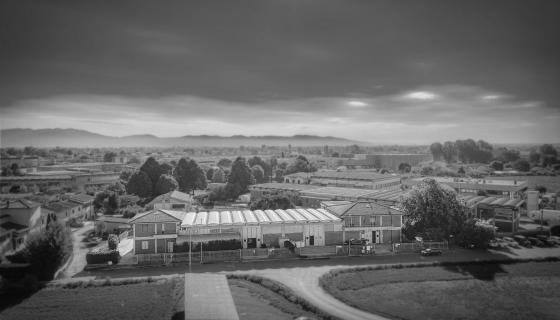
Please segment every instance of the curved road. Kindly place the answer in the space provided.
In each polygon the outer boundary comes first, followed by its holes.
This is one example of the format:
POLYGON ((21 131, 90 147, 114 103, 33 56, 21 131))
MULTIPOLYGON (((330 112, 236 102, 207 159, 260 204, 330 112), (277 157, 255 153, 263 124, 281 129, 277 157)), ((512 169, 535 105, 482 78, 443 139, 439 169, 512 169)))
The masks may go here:
MULTIPOLYGON (((335 269, 347 268, 350 266, 324 266, 320 267, 293 268, 279 269, 271 269, 253 270, 233 272, 235 274, 247 274, 256 275, 277 281, 287 286, 300 296, 318 308, 334 316, 342 319, 355 320, 369 319, 372 320, 386 320, 386 318, 366 312, 348 305, 332 296, 321 288, 319 284, 319 279, 328 272, 335 269)), ((227 274, 232 272, 223 272, 227 274)))

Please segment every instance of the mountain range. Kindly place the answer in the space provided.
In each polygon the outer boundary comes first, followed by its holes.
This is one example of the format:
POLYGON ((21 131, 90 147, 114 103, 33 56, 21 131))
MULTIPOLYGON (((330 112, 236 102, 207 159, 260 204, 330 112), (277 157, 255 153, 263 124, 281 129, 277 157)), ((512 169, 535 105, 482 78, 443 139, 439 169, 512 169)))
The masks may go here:
POLYGON ((79 147, 83 148, 94 147, 165 147, 227 147, 250 146, 284 146, 290 144, 294 146, 308 146, 365 144, 362 142, 329 136, 302 135, 286 136, 254 136, 234 135, 229 137, 208 135, 189 135, 178 137, 159 137, 149 134, 118 137, 103 135, 83 130, 73 129, 23 129, 18 128, 0 130, 0 147, 22 147, 26 146, 43 147, 79 147))

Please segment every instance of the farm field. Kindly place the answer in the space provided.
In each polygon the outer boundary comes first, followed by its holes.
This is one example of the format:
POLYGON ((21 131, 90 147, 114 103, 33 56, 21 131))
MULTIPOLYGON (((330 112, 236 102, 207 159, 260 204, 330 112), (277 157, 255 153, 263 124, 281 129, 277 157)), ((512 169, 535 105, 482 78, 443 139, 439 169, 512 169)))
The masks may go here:
POLYGON ((228 281, 237 310, 240 319, 249 320, 259 320, 263 319, 272 320, 288 320, 296 318, 300 316, 306 316, 312 319, 319 318, 314 314, 306 311, 299 305, 289 301, 276 293, 260 285, 245 280, 237 279, 228 279, 228 281))
POLYGON ((560 176, 514 176, 500 177, 492 176, 487 179, 496 180, 527 180, 530 189, 533 189, 537 185, 542 185, 546 187, 548 192, 555 192, 560 191, 560 176))
POLYGON ((346 272, 322 279, 323 287, 336 298, 350 305, 372 313, 392 318, 415 319, 556 319, 560 311, 560 306, 557 302, 560 298, 560 263, 542 262, 540 263, 523 263, 507 265, 494 264, 461 266, 429 267, 346 272))
POLYGON ((183 278, 176 278, 133 284, 95 286, 71 288, 64 288, 56 287, 43 289, 21 303, 0 313, 0 319, 16 319, 20 320, 40 318, 44 320, 51 319, 170 319, 177 313, 183 311, 184 282, 183 278))

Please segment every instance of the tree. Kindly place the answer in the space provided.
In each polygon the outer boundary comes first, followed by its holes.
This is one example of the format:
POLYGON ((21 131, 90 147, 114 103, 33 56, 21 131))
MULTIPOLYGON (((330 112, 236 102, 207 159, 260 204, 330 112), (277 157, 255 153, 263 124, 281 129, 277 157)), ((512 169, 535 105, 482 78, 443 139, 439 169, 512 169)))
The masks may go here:
POLYGON ((109 250, 117 250, 118 245, 119 241, 118 235, 112 234, 108 236, 108 246, 109 250))
POLYGON ((543 155, 548 155, 556 157, 558 156, 558 152, 552 145, 548 144, 543 144, 543 145, 539 147, 540 154, 543 155))
POLYGON ((104 162, 113 162, 115 157, 118 155, 114 152, 106 152, 104 155, 104 162))
POLYGON ((428 176, 433 175, 434 170, 433 168, 429 166, 424 166, 426 167, 422 167, 421 171, 421 175, 428 176))
POLYGON ((125 170, 127 171, 122 171, 120 174, 119 179, 125 182, 126 184, 130 178, 133 172, 129 170, 125 170))
POLYGON ((212 167, 208 169, 205 174, 206 174, 206 178, 208 181, 212 181, 213 176, 214 172, 214 167, 213 169, 212 167))
POLYGON ((115 183, 108 186, 107 187, 107 191, 109 191, 113 192, 118 195, 122 195, 126 193, 126 186, 120 181, 115 182, 115 183))
POLYGON ((8 260, 17 263, 30 263, 30 272, 42 281, 49 281, 53 279, 54 275, 59 268, 69 256, 72 251, 72 237, 69 229, 56 220, 47 218, 48 222, 45 228, 39 231, 31 233, 27 238, 22 249, 11 256, 7 256, 8 260))
POLYGON ((314 165, 309 162, 307 158, 301 155, 297 157, 295 161, 286 168, 286 170, 285 175, 300 172, 313 172, 317 171, 317 169, 314 165))
POLYGON ((449 163, 450 162, 452 161, 457 154, 457 150, 454 143, 451 141, 447 141, 443 144, 442 149, 442 155, 445 161, 449 163))
POLYGON ((504 168, 503 162, 495 160, 497 161, 491 161, 490 166, 491 168, 497 171, 502 171, 504 168))
POLYGON ((547 188, 545 186, 541 185, 536 185, 535 188, 535 190, 539 191, 540 194, 545 194, 547 192, 547 188))
POLYGON ((261 158, 257 156, 254 156, 248 160, 248 166, 252 168, 256 165, 260 166, 263 170, 263 174, 265 178, 271 176, 272 172, 271 173, 272 167, 271 163, 277 159, 271 159, 270 163, 268 163, 261 158))
POLYGON ((432 154, 434 160, 438 161, 442 159, 443 157, 443 146, 442 144, 438 142, 435 142, 430 145, 430 151, 432 154))
POLYGON ((230 168, 232 165, 232 160, 226 158, 222 158, 224 159, 219 160, 217 164, 219 167, 224 168, 230 168))
POLYGON ((252 201, 250 204, 250 210, 272 210, 281 209, 283 210, 295 208, 294 204, 290 200, 290 199, 284 196, 265 196, 260 199, 256 201, 252 201))
POLYGON ((248 166, 246 161, 244 157, 239 157, 233 162, 231 172, 228 178, 228 181, 226 186, 226 190, 230 198, 231 199, 235 198, 244 193, 248 191, 247 187, 254 183, 254 179, 248 166))
POLYGON ((137 158, 137 157, 134 157, 130 158, 127 162, 127 164, 139 164, 141 163, 140 159, 137 158))
POLYGON ((513 163, 513 168, 518 171, 525 172, 529 171, 530 169, 530 164, 528 161, 521 159, 520 159, 513 163))
POLYGON ((214 170, 213 175, 211 181, 215 183, 224 183, 227 181, 226 178, 224 170, 220 168, 218 168, 214 170))
POLYGON ((409 173, 411 170, 411 165, 407 163, 400 163, 398 167, 399 172, 404 173, 409 173))
POLYGON ((535 150, 531 150, 529 156, 529 161, 532 163, 537 163, 539 162, 541 157, 540 153, 539 153, 535 150))
POLYGON ((429 239, 436 240, 448 239, 450 235, 457 235, 460 231, 466 217, 466 209, 458 200, 455 191, 449 187, 442 185, 431 179, 426 179, 421 183, 414 187, 401 204, 401 208, 404 212, 407 218, 403 226, 403 232, 407 238, 412 239, 416 236, 421 236, 429 239))
POLYGON ((457 242, 458 244, 466 247, 483 248, 487 248, 490 242, 495 236, 495 227, 489 224, 476 219, 469 219, 463 224, 462 229, 456 237, 457 242))
POLYGON ((140 170, 133 173, 130 178, 126 186, 127 193, 136 195, 141 198, 150 198, 152 195, 152 183, 148 175, 144 171, 140 171, 140 170))
POLYGON ((120 205, 120 201, 119 197, 115 193, 111 193, 104 201, 103 203, 105 211, 105 214, 113 214, 119 209, 120 205))
POLYGON ((94 211, 96 212, 104 206, 104 202, 105 200, 109 195, 109 193, 105 191, 101 191, 103 192, 98 192, 95 196, 93 203, 94 211))
POLYGON ((173 166, 167 163, 162 163, 160 166, 163 175, 164 174, 171 175, 173 171, 173 166))
POLYGON ((149 157, 144 164, 140 167, 140 171, 146 173, 151 182, 152 190, 156 189, 155 188, 155 184, 156 184, 158 180, 160 175, 164 173, 164 170, 160 165, 153 157, 149 157))
POLYGON ((261 183, 265 182, 265 177, 263 168, 259 165, 255 165, 251 167, 251 172, 254 178, 256 183, 261 183))
POLYGON ((191 159, 181 158, 179 161, 175 170, 175 179, 177 180, 180 190, 185 192, 189 192, 196 189, 205 189, 207 186, 206 175, 204 172, 195 161, 191 159))
POLYGON ((517 161, 520 157, 520 152, 517 150, 510 149, 512 150, 510 150, 506 148, 502 148, 504 149, 500 149, 500 153, 498 157, 500 160, 506 163, 509 162, 513 162, 517 161))
POLYGON ((154 197, 157 197, 158 195, 165 194, 172 191, 177 190, 179 186, 178 183, 174 177, 170 175, 166 174, 160 176, 157 183, 156 184, 155 192, 154 193, 154 197))

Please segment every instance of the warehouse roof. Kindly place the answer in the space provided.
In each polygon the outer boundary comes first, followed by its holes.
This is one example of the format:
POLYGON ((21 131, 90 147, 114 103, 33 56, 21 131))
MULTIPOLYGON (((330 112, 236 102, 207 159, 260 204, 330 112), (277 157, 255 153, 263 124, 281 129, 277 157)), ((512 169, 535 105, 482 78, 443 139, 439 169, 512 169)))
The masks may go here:
POLYGON ((476 196, 473 195, 469 196, 459 197, 467 206, 471 207, 479 205, 484 205, 496 207, 508 207, 512 208, 519 207, 526 202, 522 199, 513 199, 502 197, 494 197, 476 196))
POLYGON ((248 186, 249 190, 260 189, 265 189, 269 190, 269 189, 289 191, 300 191, 321 188, 321 187, 322 186, 305 184, 282 183, 261 183, 263 184, 259 184, 248 186))
POLYGON ((186 227, 224 226, 241 225, 278 224, 285 223, 296 223, 329 222, 336 222, 341 220, 327 210, 321 209, 291 209, 283 210, 279 209, 277 210, 258 210, 228 211, 192 212, 186 213, 181 226, 186 227))

